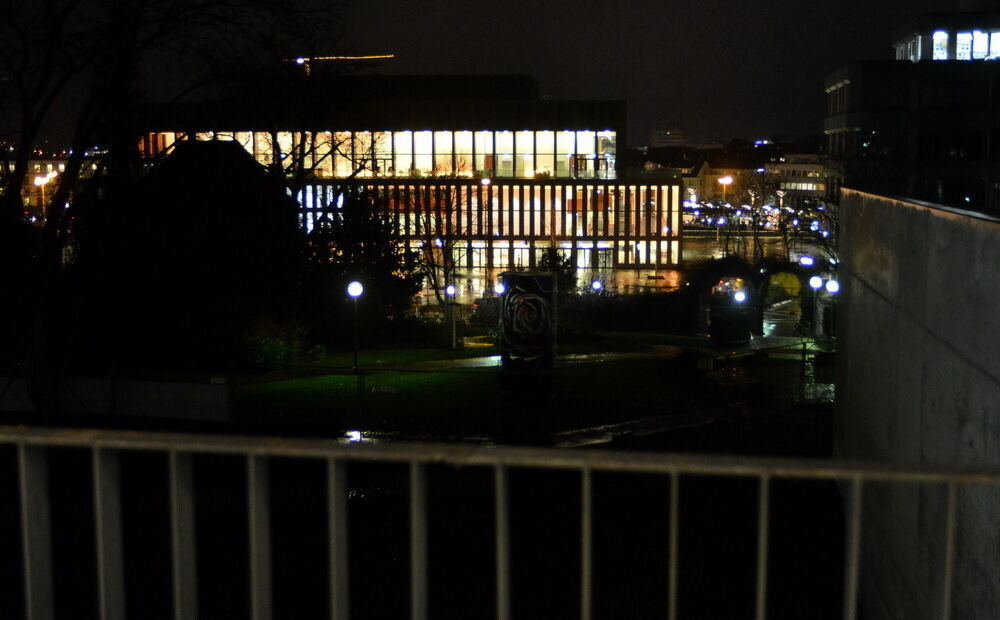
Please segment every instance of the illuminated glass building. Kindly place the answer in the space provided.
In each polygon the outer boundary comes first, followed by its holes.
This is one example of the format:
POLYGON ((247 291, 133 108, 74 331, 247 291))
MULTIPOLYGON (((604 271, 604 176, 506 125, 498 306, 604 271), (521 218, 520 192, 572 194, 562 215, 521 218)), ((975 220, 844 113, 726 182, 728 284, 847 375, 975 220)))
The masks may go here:
POLYGON ((538 98, 535 80, 525 76, 362 76, 324 81, 302 79, 270 88, 280 90, 281 98, 245 96, 238 101, 163 106, 148 109, 141 149, 148 159, 164 154, 178 140, 236 140, 264 166, 281 166, 298 192, 303 227, 310 231, 345 191, 377 189, 405 239, 414 249, 437 243, 448 248, 459 272, 471 274, 470 289, 486 289, 489 272, 534 267, 545 248, 556 248, 590 277, 610 280, 614 271, 635 270, 633 281, 662 282, 655 272, 680 262, 680 187, 677 181, 646 180, 631 182, 620 172, 618 146, 624 143, 625 107, 622 101, 557 101, 538 98))
POLYGON ((1000 74, 1000 12, 925 14, 899 30, 894 37, 895 60, 861 61, 848 64, 825 78, 828 107, 823 129, 828 139, 829 164, 834 188, 840 184, 881 194, 905 196, 960 207, 1000 211, 1000 74))

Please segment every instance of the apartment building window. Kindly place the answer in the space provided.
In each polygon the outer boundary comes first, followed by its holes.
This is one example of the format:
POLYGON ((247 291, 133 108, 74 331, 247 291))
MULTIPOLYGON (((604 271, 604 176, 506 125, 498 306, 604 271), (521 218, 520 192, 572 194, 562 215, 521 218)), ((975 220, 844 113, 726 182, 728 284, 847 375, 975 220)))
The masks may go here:
POLYGON ((935 31, 932 36, 932 60, 948 60, 948 40, 949 36, 947 32, 943 31, 935 31))

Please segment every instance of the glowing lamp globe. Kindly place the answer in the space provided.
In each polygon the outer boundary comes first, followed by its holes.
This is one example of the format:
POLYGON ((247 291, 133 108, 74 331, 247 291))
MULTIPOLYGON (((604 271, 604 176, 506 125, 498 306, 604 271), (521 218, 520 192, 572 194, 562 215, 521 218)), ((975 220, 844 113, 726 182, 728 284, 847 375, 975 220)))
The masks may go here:
POLYGON ((362 284, 358 281, 353 281, 348 284, 347 291, 349 296, 356 299, 362 295, 364 288, 362 284))

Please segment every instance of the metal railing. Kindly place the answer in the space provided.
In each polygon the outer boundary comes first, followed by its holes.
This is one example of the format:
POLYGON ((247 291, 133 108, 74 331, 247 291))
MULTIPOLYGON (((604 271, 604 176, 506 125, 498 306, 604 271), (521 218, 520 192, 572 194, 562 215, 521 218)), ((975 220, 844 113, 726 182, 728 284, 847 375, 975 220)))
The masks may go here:
POLYGON ((846 502, 846 541, 844 569, 843 618, 855 618, 857 606, 863 488, 868 483, 941 484, 948 490, 943 528, 944 562, 940 573, 943 602, 938 616, 946 620, 950 617, 955 544, 957 490, 960 485, 1000 485, 1000 468, 912 468, 830 461, 640 453, 455 444, 343 444, 336 441, 111 431, 0 427, 0 444, 16 446, 19 479, 26 617, 32 620, 53 619, 52 545, 46 449, 68 447, 90 449, 93 478, 99 617, 106 620, 125 618, 125 604, 119 451, 160 452, 168 457, 173 616, 179 620, 197 617, 194 480, 191 456, 196 454, 237 455, 246 459, 250 610, 254 620, 266 620, 272 616, 269 459, 273 457, 316 459, 326 462, 329 574, 331 618, 342 620, 349 616, 349 596, 346 464, 354 461, 405 463, 409 467, 410 616, 415 620, 428 618, 427 467, 433 465, 492 467, 494 484, 497 619, 511 619, 509 469, 524 468, 577 471, 580 475, 580 600, 582 620, 591 618, 593 582, 593 472, 658 474, 670 479, 668 618, 677 619, 680 496, 679 485, 682 476, 720 476, 758 480, 756 584, 756 619, 766 618, 771 483, 777 479, 824 480, 842 483, 846 502))

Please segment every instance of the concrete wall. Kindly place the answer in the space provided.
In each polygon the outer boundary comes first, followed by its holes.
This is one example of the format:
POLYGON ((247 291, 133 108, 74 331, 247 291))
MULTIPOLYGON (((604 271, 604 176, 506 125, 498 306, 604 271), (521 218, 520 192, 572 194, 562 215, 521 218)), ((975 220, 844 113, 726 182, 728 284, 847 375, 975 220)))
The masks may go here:
MULTIPOLYGON (((843 189, 841 209, 841 249, 838 366, 838 400, 834 443, 840 457, 908 464, 1000 465, 1000 221, 922 203, 896 200, 843 189)), ((862 601, 865 618, 940 618, 942 581, 945 490, 937 485, 872 485, 864 495, 862 601)), ((1000 489, 976 487, 959 489, 953 618, 997 618, 1000 613, 1000 489)))

